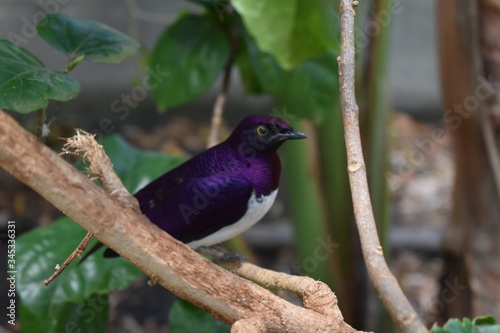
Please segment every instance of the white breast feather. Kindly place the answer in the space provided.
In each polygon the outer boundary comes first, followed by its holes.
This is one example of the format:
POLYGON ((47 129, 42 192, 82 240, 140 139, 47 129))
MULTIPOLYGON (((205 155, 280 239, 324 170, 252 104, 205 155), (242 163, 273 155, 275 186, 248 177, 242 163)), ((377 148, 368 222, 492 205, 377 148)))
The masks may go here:
POLYGON ((277 194, 278 190, 276 189, 267 196, 261 196, 258 200, 253 192, 248 203, 248 208, 246 213, 240 220, 233 224, 222 228, 214 233, 202 239, 191 242, 187 244, 190 248, 195 249, 202 246, 210 246, 221 243, 238 235, 247 230, 263 218, 273 204, 277 194))

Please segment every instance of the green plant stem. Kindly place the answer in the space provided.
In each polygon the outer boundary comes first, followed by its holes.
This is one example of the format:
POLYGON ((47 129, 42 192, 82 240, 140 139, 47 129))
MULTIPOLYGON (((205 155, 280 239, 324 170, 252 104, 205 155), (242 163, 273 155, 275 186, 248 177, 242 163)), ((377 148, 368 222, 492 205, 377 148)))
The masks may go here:
MULTIPOLYGON (((367 69, 366 84, 366 99, 365 103, 366 115, 365 124, 366 131, 365 142, 368 172, 370 189, 375 218, 377 222, 378 230, 382 245, 386 251, 384 253, 389 253, 387 237, 389 226, 389 215, 390 195, 386 178, 386 173, 388 169, 388 119, 389 112, 386 93, 388 48, 390 35, 390 25, 381 25, 379 33, 371 39, 371 46, 369 54, 370 61, 367 69)), ((377 0, 374 4, 374 12, 378 13, 382 11, 388 11, 392 0, 377 0)))
POLYGON ((318 145, 322 174, 322 187, 328 219, 327 229, 338 246, 332 254, 336 263, 335 268, 332 272, 335 283, 333 287, 342 303, 343 313, 348 322, 354 315, 354 305, 356 298, 352 297, 353 291, 349 289, 355 285, 345 282, 352 279, 353 263, 356 259, 352 249, 353 238, 356 237, 355 230, 352 225, 353 215, 348 178, 345 171, 346 159, 346 153, 342 122, 342 116, 339 103, 336 108, 325 114, 325 118, 318 126, 318 145))
MULTIPOLYGON (((310 140, 312 140, 310 131, 306 130, 301 122, 292 119, 288 119, 291 126, 310 135, 310 139, 297 141, 286 145, 282 148, 285 174, 287 181, 292 218, 295 227, 297 252, 300 260, 298 269, 301 273, 322 281, 330 285, 334 284, 331 272, 330 255, 327 255, 322 245, 326 243, 330 235, 326 233, 324 207, 320 193, 318 182, 317 162, 310 140)), ((336 250, 332 248, 331 252, 336 250)))

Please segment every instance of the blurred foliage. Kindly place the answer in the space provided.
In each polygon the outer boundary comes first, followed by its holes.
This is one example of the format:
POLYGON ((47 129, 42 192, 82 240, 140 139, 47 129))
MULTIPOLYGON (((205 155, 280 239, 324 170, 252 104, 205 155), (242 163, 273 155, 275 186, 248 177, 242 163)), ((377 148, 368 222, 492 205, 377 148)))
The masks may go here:
POLYGON ((432 328, 431 332, 434 333, 500 333, 500 325, 497 325, 495 319, 490 316, 485 316, 483 317, 477 317, 472 321, 468 318, 463 318, 463 320, 456 319, 454 318, 449 320, 442 328, 435 325, 432 328))
POLYGON ((50 45, 56 49, 66 54, 72 59, 83 56, 87 60, 95 62, 114 64, 119 63, 135 54, 139 47, 139 43, 133 39, 101 23, 73 18, 63 14, 49 14, 43 20, 38 23, 37 28, 38 34, 50 45))
POLYGON ((23 113, 28 113, 37 109, 47 107, 49 99, 60 101, 67 101, 76 97, 80 90, 80 85, 76 80, 61 72, 55 72, 45 67, 43 63, 29 51, 14 44, 6 40, 0 40, 0 108, 8 109, 23 113))
POLYGON ((57 278, 47 287, 42 286, 41 282, 48 278, 54 271, 54 264, 63 262, 73 251, 77 246, 79 242, 87 232, 67 217, 63 217, 48 227, 37 228, 21 236, 17 241, 17 258, 19 275, 17 285, 20 302, 20 321, 23 332, 58 332, 65 331, 74 327, 86 332, 92 332, 97 327, 106 327, 108 322, 108 295, 111 291, 128 286, 141 272, 135 267, 122 259, 107 260, 100 255, 91 256, 85 263, 78 267, 75 262, 67 268, 62 275, 57 278))
POLYGON ((228 60, 230 47, 228 40, 218 23, 207 15, 199 16, 188 14, 183 16, 176 22, 167 28, 160 37, 148 61, 147 65, 169 73, 161 82, 153 87, 152 92, 154 98, 160 111, 189 102, 207 90, 219 75, 228 60))
POLYGON ((21 113, 27 113, 37 110, 47 108, 49 100, 67 101, 76 97, 81 89, 78 82, 66 74, 84 59, 104 63, 118 63, 134 55, 140 45, 129 37, 101 23, 72 18, 63 14, 50 14, 37 24, 38 33, 48 44, 70 56, 68 63, 61 71, 53 71, 47 68, 37 57, 27 50, 18 46, 7 40, 0 40, 0 107, 21 113))
POLYGON ((169 333, 189 333, 193 332, 200 333, 230 333, 230 325, 225 324, 213 318, 210 314, 182 299, 178 299, 174 304, 169 313, 169 333))
POLYGON ((305 61, 323 55, 329 50, 333 50, 338 53, 339 47, 338 21, 338 17, 332 7, 332 1, 272 0, 233 0, 232 3, 236 10, 242 17, 248 31, 255 40, 260 50, 273 55, 281 66, 288 71, 305 61))

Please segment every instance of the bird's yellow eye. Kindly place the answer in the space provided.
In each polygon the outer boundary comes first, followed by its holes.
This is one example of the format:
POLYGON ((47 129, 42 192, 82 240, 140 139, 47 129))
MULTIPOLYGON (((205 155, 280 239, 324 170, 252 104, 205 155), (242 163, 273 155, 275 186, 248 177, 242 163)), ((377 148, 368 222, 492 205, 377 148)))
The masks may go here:
POLYGON ((266 126, 262 125, 261 125, 257 127, 257 133, 262 136, 266 135, 268 132, 268 130, 266 126))

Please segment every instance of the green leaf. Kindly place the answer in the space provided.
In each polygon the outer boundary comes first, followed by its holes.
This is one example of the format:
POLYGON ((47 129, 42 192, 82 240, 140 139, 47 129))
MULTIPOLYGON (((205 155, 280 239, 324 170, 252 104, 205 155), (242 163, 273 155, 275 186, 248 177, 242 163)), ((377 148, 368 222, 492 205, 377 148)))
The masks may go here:
POLYGON ((321 120, 324 114, 335 109, 339 97, 337 63, 337 54, 331 51, 319 57, 304 62, 292 70, 286 70, 281 67, 273 56, 259 50, 253 39, 241 30, 251 66, 255 75, 259 80, 264 91, 272 95, 280 108, 286 107, 292 113, 302 118, 310 119, 317 122, 321 120))
POLYGON ((37 28, 38 34, 50 45, 73 58, 84 56, 86 60, 103 63, 118 63, 134 55, 139 47, 139 44, 133 39, 114 29, 113 29, 102 23, 74 18, 59 13, 57 14, 49 14, 43 20, 38 23, 37 28))
POLYGON ((110 158, 113 164, 114 170, 122 181, 124 185, 132 194, 161 175, 179 165, 186 160, 182 157, 172 156, 157 152, 140 150, 132 147, 119 135, 112 135, 104 138, 101 142, 107 154, 110 158))
POLYGON ((463 318, 463 320, 458 319, 454 318, 448 320, 442 328, 441 328, 436 325, 432 326, 432 333, 500 333, 500 325, 496 325, 496 322, 494 318, 490 316, 486 316, 484 317, 478 317, 472 321, 468 318, 463 318))
POLYGON ((240 49, 236 58, 236 64, 240 72, 241 78, 246 92, 252 94, 260 94, 264 93, 263 87, 261 86, 259 78, 256 74, 252 66, 250 59, 249 53, 244 43, 241 44, 240 49))
MULTIPOLYGON (((53 332, 72 331, 78 328, 83 332, 98 331, 105 331, 108 313, 108 295, 111 291, 128 286, 142 272, 122 258, 108 259, 102 257, 102 250, 91 256, 80 265, 73 263, 68 266, 66 270, 46 288, 40 284, 53 273, 55 264, 61 264, 76 247, 87 232, 65 216, 48 227, 37 228, 19 237, 17 241, 17 257, 19 273, 17 283, 21 305, 20 310, 20 319, 25 332, 53 332)), ((129 190, 136 190, 143 185, 181 163, 184 159, 163 154, 137 150, 128 145, 121 137, 115 135, 104 138, 101 143, 112 162, 117 173, 129 190)))
POLYGON ((28 50, 17 46, 9 41, 5 40, 0 40, 0 108, 8 109, 22 113, 28 113, 35 110, 46 107, 49 99, 61 101, 67 101, 77 96, 80 89, 80 85, 76 80, 61 72, 54 72, 46 68, 44 64, 28 50))
POLYGON ((282 67, 289 70, 306 60, 323 54, 329 50, 339 51, 338 27, 338 16, 333 9, 331 1, 321 0, 304 1, 300 0, 233 0, 232 4, 241 16, 249 32, 254 38, 262 51, 271 53, 278 61, 282 67))
POLYGON ((179 298, 174 304, 169 313, 169 333, 189 333, 193 332, 202 333, 226 333, 230 332, 230 325, 225 324, 213 318, 210 314, 199 308, 179 298))
POLYGON ((477 325, 495 325, 496 323, 496 321, 494 317, 490 316, 484 316, 480 317, 476 317, 473 321, 474 324, 477 325))
POLYGON ((18 294, 24 310, 20 311, 20 319, 22 323, 31 322, 32 328, 29 332, 50 332, 59 331, 69 323, 74 323, 79 327, 99 327, 107 324, 107 294, 113 290, 123 288, 129 284, 140 274, 139 270, 123 259, 106 259, 99 255, 92 256, 80 266, 73 263, 56 279, 47 287, 42 286, 41 282, 48 278, 54 271, 54 266, 62 263, 84 237, 86 232, 67 217, 63 217, 49 227, 37 228, 22 235, 17 241, 17 258, 19 275, 17 281, 18 294))
POLYGON ((226 37, 215 21, 206 16, 187 15, 182 17, 162 34, 153 51, 149 60, 149 66, 155 68, 159 67, 158 71, 167 72, 169 75, 152 84, 152 94, 160 111, 164 111, 168 108, 180 105, 194 99, 210 87, 228 61, 230 47, 226 37))

